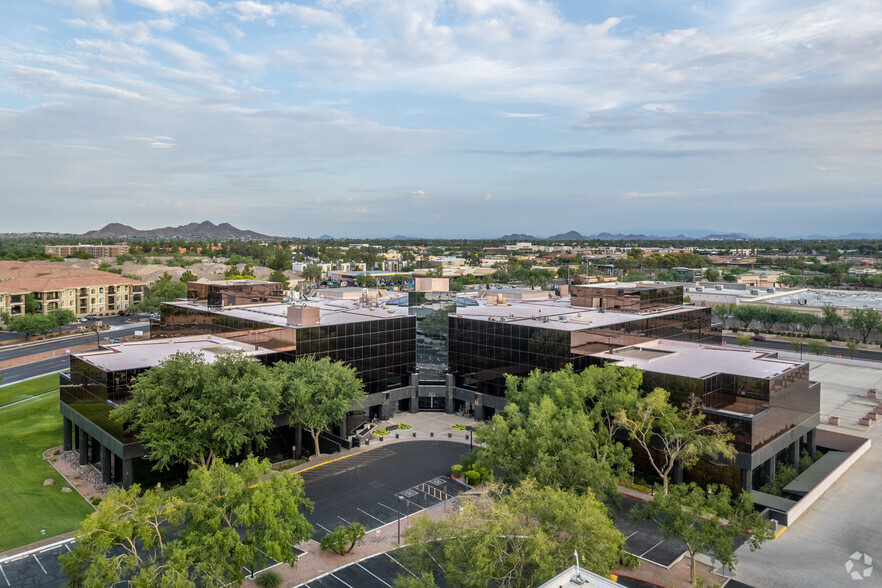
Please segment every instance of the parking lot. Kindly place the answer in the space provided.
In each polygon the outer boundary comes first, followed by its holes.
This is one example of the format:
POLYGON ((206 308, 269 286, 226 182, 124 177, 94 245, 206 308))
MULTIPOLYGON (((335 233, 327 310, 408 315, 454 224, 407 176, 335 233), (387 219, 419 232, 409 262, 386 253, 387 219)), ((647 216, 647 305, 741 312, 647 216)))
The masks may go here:
MULTIPOLYGON (((394 579, 402 575, 410 575, 416 577, 414 573, 402 564, 395 556, 395 551, 388 553, 378 554, 327 573, 299 586, 301 588, 391 588, 394 579)), ((440 588, 447 588, 447 584, 444 580, 443 574, 435 573, 435 584, 440 588)))
POLYGON ((626 517, 630 509, 639 504, 641 500, 628 496, 622 496, 621 506, 615 513, 615 526, 626 538, 626 551, 646 561, 668 568, 687 553, 681 540, 675 538, 665 539, 656 522, 649 520, 629 522, 626 517))

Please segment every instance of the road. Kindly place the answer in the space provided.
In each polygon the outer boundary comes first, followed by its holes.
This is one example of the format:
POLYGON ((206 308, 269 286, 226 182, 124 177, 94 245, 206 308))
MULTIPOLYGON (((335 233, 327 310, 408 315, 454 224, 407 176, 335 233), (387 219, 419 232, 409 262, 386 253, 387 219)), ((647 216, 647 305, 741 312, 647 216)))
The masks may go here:
MULTIPOLYGON (((783 341, 769 340, 764 342, 751 341, 751 348, 763 350, 770 350, 785 351, 791 353, 795 353, 789 341, 783 341)), ((882 350, 878 351, 863 349, 859 349, 854 357, 856 359, 875 361, 882 361, 882 350)), ((841 355, 847 358, 852 358, 843 347, 828 347, 827 355, 841 355)), ((736 337, 724 336, 723 341, 728 345, 737 345, 736 337)), ((806 354, 810 352, 806 344, 803 349, 806 354)))
MULTIPOLYGON (((96 336, 94 332, 60 341, 52 340, 10 349, 0 349, 0 361, 10 360, 53 351, 57 352, 57 357, 51 359, 10 368, 0 371, 3 378, 3 384, 9 384, 36 376, 69 368, 69 360, 64 350, 75 346, 87 344, 95 344, 96 336)), ((149 323, 136 323, 123 326, 113 326, 111 331, 101 331, 100 336, 101 341, 134 335, 136 330, 149 334, 149 323)))

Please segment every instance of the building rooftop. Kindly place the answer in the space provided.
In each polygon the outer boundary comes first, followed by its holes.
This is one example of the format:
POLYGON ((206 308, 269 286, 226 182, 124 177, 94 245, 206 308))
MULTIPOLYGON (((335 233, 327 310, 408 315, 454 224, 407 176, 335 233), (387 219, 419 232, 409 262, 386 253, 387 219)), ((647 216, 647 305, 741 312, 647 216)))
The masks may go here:
MULTIPOLYGON (((555 297, 552 292, 542 291, 546 299, 538 300, 519 300, 506 298, 503 290, 489 290, 488 295, 492 297, 494 293, 502 292, 506 302, 499 304, 489 303, 487 297, 469 298, 478 302, 477 306, 457 306, 454 316, 468 319, 510 323, 520 325, 567 331, 576 331, 619 324, 651 317, 672 315, 697 309, 693 306, 673 306, 658 310, 635 313, 612 311, 603 312, 597 308, 571 306, 570 297, 555 297)), ((469 292, 458 294, 461 296, 473 294, 469 292)))
MULTIPOLYGON (((294 304, 319 309, 319 325, 335 325, 374 320, 383 320, 408 316, 408 308, 396 305, 385 305, 393 299, 389 295, 376 297, 376 303, 369 304, 362 302, 361 296, 350 298, 335 298, 322 296, 327 292, 338 292, 334 289, 312 294, 306 301, 299 301, 294 304)), ((285 303, 273 303, 225 307, 221 309, 209 309, 202 303, 179 300, 167 303, 175 306, 211 312, 218 315, 229 316, 281 326, 288 326, 287 317, 288 308, 293 305, 285 303)), ((376 290, 370 290, 368 294, 376 294, 376 290)), ((395 292, 396 298, 401 294, 395 292)))
POLYGON ((51 262, 34 262, 0 261, 0 290, 11 292, 13 288, 18 291, 37 292, 55 291, 71 288, 112 285, 146 285, 146 282, 123 277, 117 274, 96 270, 75 268, 51 262))
POLYGON ((694 378, 704 378, 719 373, 739 375, 762 379, 769 379, 805 364, 801 362, 783 360, 773 357, 767 352, 736 347, 703 345, 695 343, 664 340, 656 340, 596 354, 592 356, 619 363, 619 365, 636 367, 642 370, 694 378))
POLYGON ((621 585, 599 575, 582 568, 577 569, 575 566, 572 566, 539 587, 540 588, 621 588, 621 585))
POLYGON ((825 304, 831 304, 838 308, 856 309, 865 308, 871 308, 882 311, 882 293, 865 291, 811 290, 800 290, 792 293, 767 300, 766 302, 777 304, 804 305, 812 307, 821 307, 825 304))
POLYGON ((272 350, 212 335, 198 335, 164 339, 154 339, 113 344, 104 344, 99 351, 72 354, 80 359, 105 371, 111 372, 123 370, 138 369, 153 367, 176 353, 197 352, 210 364, 220 356, 238 352, 248 356, 258 356, 272 353, 272 350))

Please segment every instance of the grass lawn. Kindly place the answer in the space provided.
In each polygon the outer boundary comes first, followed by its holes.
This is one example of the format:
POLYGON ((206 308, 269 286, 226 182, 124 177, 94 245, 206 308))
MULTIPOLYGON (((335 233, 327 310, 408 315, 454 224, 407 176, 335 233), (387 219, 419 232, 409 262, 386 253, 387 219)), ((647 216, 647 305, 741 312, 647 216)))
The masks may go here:
POLYGON ((50 374, 45 376, 6 386, 0 387, 0 407, 27 398, 35 396, 57 389, 59 385, 59 378, 58 374, 50 374))
MULTIPOLYGON (((59 490, 67 483, 42 457, 43 450, 61 444, 62 422, 58 407, 59 401, 58 392, 10 407, 0 409, 0 503, 0 552, 76 529, 80 521, 94 510, 77 492, 63 493, 59 490), (55 482, 54 486, 43 486, 43 480, 53 478, 55 482)), ((57 373, 50 387, 58 387, 57 373)), ((3 389, 4 393, 15 386, 3 389)))

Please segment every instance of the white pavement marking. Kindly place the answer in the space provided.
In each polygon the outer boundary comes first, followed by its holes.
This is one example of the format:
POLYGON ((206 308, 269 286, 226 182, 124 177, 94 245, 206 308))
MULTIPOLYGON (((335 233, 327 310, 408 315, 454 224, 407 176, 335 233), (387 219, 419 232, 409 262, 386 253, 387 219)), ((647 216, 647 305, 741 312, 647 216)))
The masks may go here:
POLYGON ((663 539, 661 540, 648 550, 644 552, 641 556, 642 557, 644 556, 655 548, 659 545, 665 540, 663 539))
POLYGON ((33 554, 34 559, 36 560, 41 569, 44 573, 44 574, 48 575, 48 573, 42 565, 38 558, 37 558, 36 554, 33 554))
POLYGON ((395 509, 384 504, 379 502, 376 503, 386 508, 393 512, 395 512, 397 513, 396 509, 395 509))
POLYGON ((385 521, 382 520, 377 517, 374 516, 360 508, 356 507, 359 511, 376 520, 382 524, 385 524, 385 521))
POLYGON ((336 576, 333 573, 329 576, 334 578, 349 588, 355 588, 353 587, 341 579, 336 576))
POLYGON ((315 524, 320 527, 324 530, 330 533, 331 531, 322 525, 318 523, 315 524))
POLYGON ((64 543, 64 547, 69 551, 67 552, 71 552, 71 550, 69 546, 70 545, 66 543, 65 545, 64 543))
POLYGON ((399 562, 397 560, 387 553, 384 554, 393 562, 409 573, 415 578, 417 578, 416 574, 415 574, 402 564, 399 562))
POLYGON ((344 522, 344 523, 351 524, 350 521, 349 521, 338 515, 337 514, 337 518, 338 518, 344 522))
POLYGON ((360 564, 361 563, 356 562, 356 565, 368 573, 386 586, 390 588, 391 588, 391 585, 386 582, 382 579, 374 574, 369 570, 360 564))
POLYGON ((7 586, 11 586, 11 584, 8 579, 8 578, 2 568, 2 565, 0 565, 0 574, 1 572, 7 584, 7 586))

